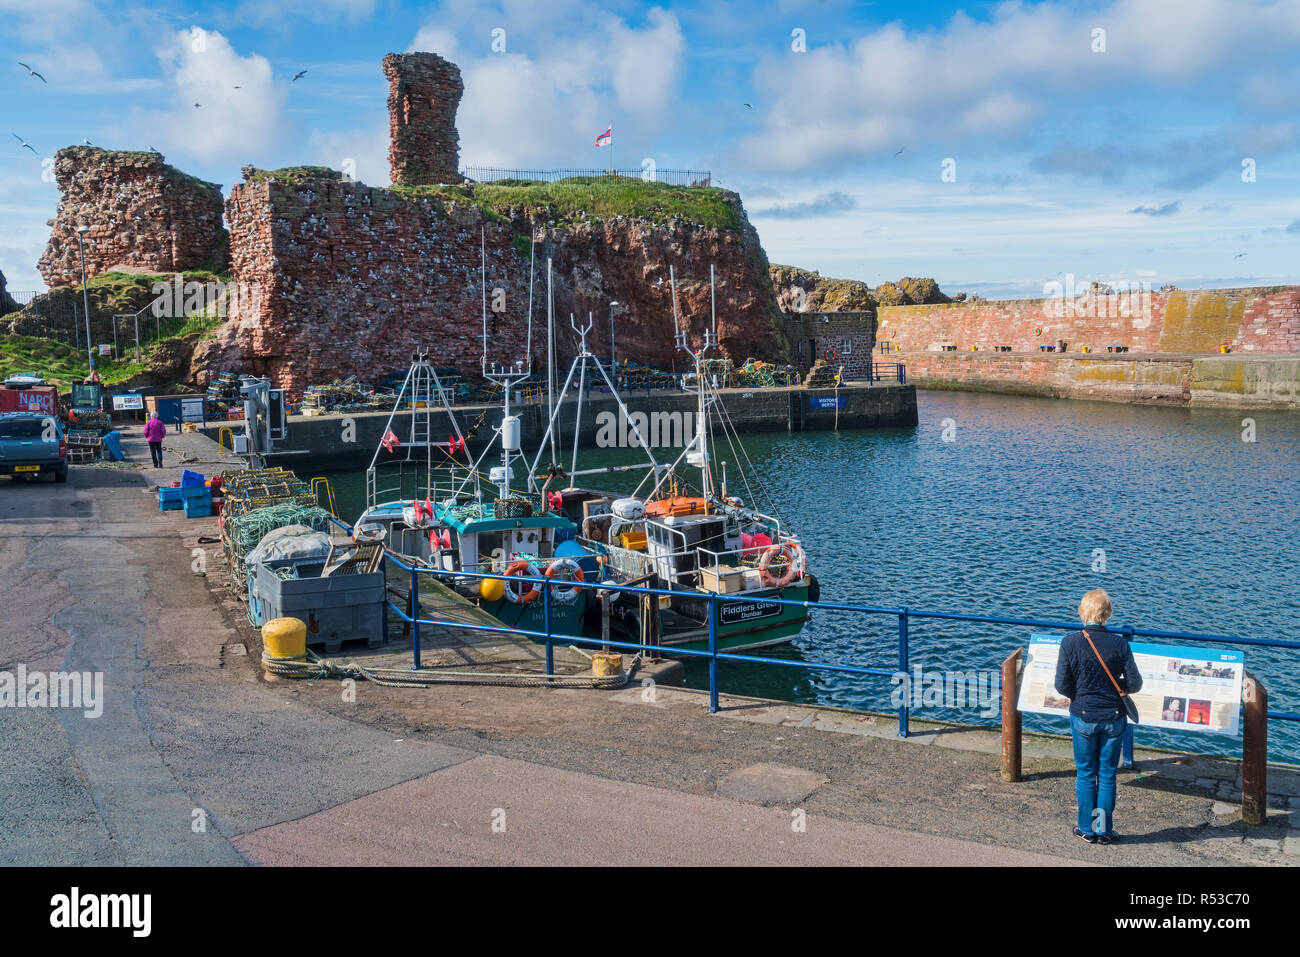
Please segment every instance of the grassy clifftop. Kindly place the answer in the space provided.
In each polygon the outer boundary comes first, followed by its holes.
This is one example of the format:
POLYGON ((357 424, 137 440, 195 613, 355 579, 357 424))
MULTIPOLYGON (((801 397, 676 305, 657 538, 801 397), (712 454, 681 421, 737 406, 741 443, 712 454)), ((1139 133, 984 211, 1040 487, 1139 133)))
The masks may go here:
POLYGON ((676 186, 629 177, 603 176, 599 177, 577 177, 549 182, 529 180, 509 180, 461 185, 415 186, 395 185, 391 189, 407 198, 429 197, 479 205, 503 216, 516 209, 530 215, 535 213, 561 224, 596 218, 605 219, 617 216, 646 220, 659 224, 675 218, 703 227, 734 230, 740 228, 742 221, 740 202, 735 193, 718 188, 676 186))

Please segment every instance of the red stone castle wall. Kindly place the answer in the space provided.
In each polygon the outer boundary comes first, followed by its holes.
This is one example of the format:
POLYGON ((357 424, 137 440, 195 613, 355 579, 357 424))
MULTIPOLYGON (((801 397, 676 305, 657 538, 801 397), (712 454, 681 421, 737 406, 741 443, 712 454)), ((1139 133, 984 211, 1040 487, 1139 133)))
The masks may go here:
POLYGON ((220 186, 190 177, 165 164, 162 154, 112 151, 83 146, 61 149, 56 155, 54 168, 61 197, 49 242, 37 266, 49 287, 80 284, 82 275, 77 226, 90 227, 84 238, 86 273, 89 278, 123 264, 162 274, 201 267, 220 268, 224 265, 226 234, 222 225, 223 203, 220 186))
POLYGON ((390 86, 388 105, 390 120, 390 172, 392 183, 418 184, 459 183, 459 140, 455 122, 456 113, 464 89, 459 67, 431 52, 385 55, 382 64, 390 86))

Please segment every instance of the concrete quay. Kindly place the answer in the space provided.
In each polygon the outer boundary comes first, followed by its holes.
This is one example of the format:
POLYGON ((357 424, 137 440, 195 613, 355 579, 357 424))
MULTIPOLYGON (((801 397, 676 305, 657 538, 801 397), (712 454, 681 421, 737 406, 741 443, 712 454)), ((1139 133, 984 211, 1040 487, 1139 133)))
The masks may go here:
POLYGON ((202 472, 229 466, 197 435, 170 436, 166 470, 139 469, 149 458, 137 430, 126 436, 127 466, 74 468, 66 485, 0 482, 0 582, 9 598, 0 669, 101 671, 106 685, 102 717, 56 708, 0 709, 0 862, 12 864, 737 864, 1288 865, 1300 862, 1300 778, 1291 767, 1270 767, 1272 807, 1267 826, 1247 829, 1236 814, 1238 762, 1139 750, 1136 773, 1121 773, 1116 825, 1125 840, 1111 847, 1089 846, 1071 836, 1074 777, 1066 740, 1047 737, 1026 739, 1024 783, 1000 782, 996 732, 913 720, 913 737, 901 741, 890 717, 725 695, 719 715, 707 715, 705 693, 635 682, 617 691, 443 685, 410 690, 358 682, 352 701, 336 681, 265 681, 259 665, 260 642, 212 568, 214 522, 157 510, 152 485, 179 475, 178 451, 202 472), (193 548, 208 549, 207 574, 194 572, 193 548))
MULTIPOLYGON (((918 425, 915 387, 895 383, 849 384, 839 389, 769 388, 719 390, 721 403, 734 427, 743 432, 877 428, 909 428, 918 425)), ((270 462, 292 468, 295 461, 326 468, 366 467, 382 437, 391 410, 291 417, 286 449, 307 450, 308 454, 273 455, 270 462)), ((653 448, 680 448, 692 438, 697 402, 695 394, 663 390, 622 395, 630 416, 644 415, 637 425, 653 448)), ((576 432, 580 446, 589 447, 605 442, 610 435, 631 436, 634 430, 618 420, 616 403, 610 395, 594 391, 583 405, 581 422, 573 398, 565 402, 557 418, 558 441, 568 449, 576 432)), ((469 440, 471 450, 480 449, 502 418, 501 404, 455 405, 453 409, 462 431, 481 423, 478 436, 469 440)), ((522 447, 536 450, 546 432, 548 415, 544 400, 512 404, 512 413, 520 416, 522 447)), ((450 436, 453 429, 444 409, 435 406, 431 419, 434 437, 450 436)), ((216 441, 222 428, 241 431, 241 422, 209 422, 201 431, 216 441)), ((409 432, 409 416, 401 416, 398 438, 409 432)))

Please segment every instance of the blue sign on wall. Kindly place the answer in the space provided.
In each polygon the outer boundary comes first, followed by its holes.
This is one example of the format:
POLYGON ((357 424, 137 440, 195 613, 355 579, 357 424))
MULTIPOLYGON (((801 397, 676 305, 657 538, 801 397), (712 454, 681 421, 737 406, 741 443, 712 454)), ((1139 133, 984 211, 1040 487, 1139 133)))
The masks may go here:
POLYGON ((809 397, 809 406, 811 410, 846 408, 846 397, 842 396, 837 397, 831 396, 826 396, 822 397, 809 397))

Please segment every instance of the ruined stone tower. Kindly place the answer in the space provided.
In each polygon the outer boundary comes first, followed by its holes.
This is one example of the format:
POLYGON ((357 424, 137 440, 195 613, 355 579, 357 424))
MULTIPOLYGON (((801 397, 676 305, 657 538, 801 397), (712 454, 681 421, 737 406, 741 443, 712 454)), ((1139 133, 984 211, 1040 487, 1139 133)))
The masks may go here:
POLYGON ((433 53, 410 53, 406 54, 389 54, 383 58, 383 69, 389 81, 390 146, 389 153, 391 181, 396 184, 460 183, 458 136, 455 124, 456 111, 463 92, 463 83, 459 69, 455 64, 433 53))

